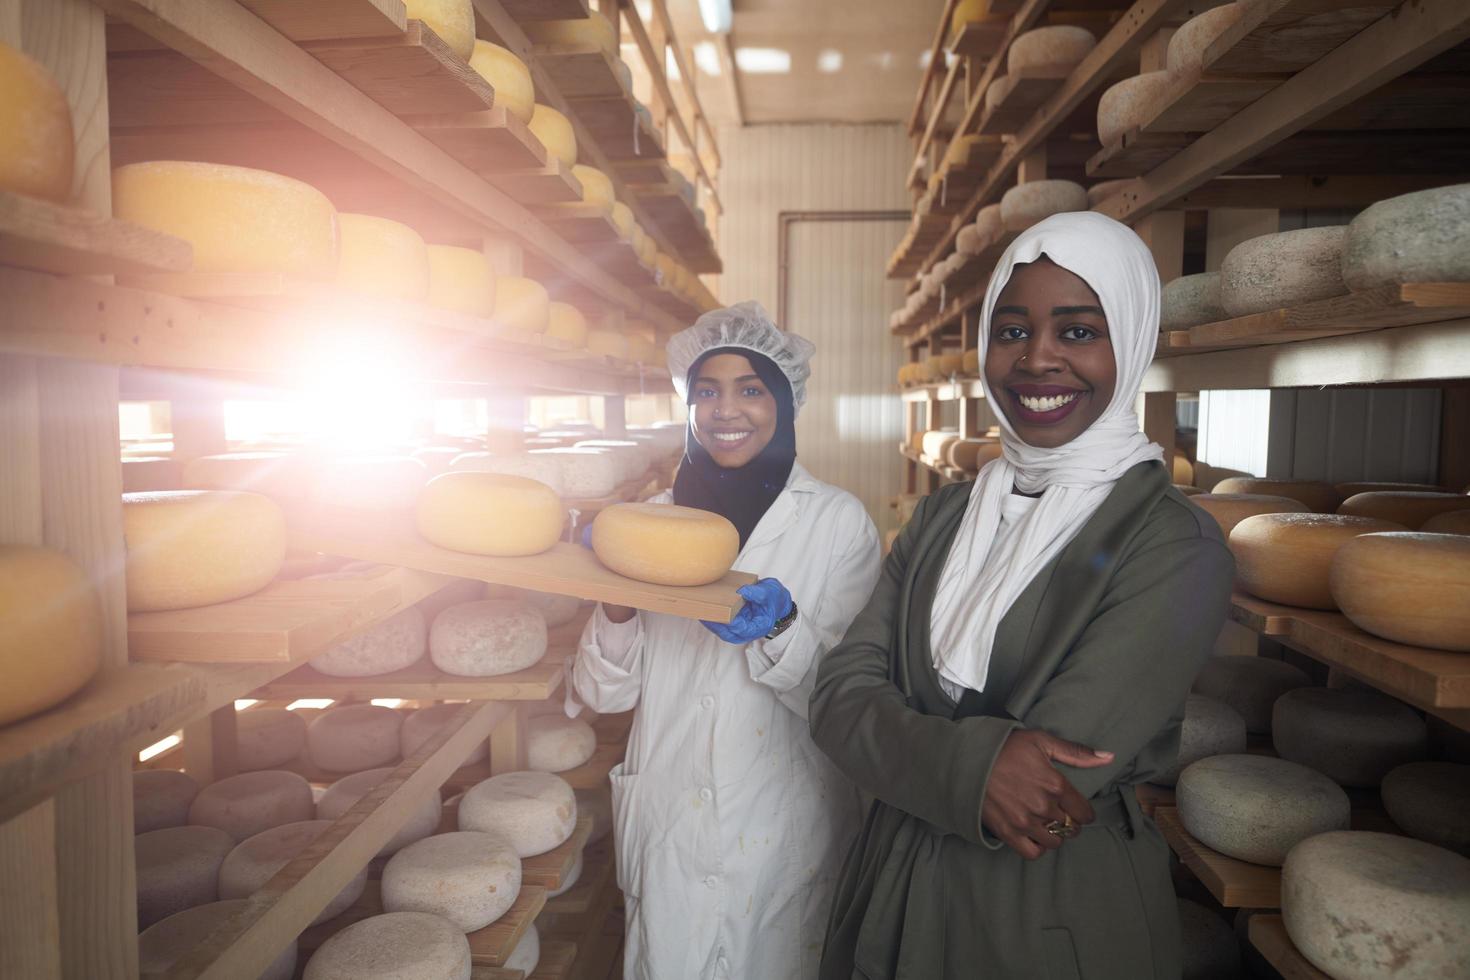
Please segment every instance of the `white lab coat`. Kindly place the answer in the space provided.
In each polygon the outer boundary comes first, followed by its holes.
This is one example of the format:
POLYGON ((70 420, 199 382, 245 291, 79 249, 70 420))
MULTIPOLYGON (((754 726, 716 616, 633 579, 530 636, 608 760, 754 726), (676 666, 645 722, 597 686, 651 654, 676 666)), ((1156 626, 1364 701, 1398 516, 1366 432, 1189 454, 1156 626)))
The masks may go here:
POLYGON ((881 561, 877 532, 859 500, 844 491, 817 481, 798 464, 739 555, 735 568, 780 580, 791 592, 800 612, 796 623, 775 640, 757 640, 743 647, 726 644, 696 621, 642 611, 628 624, 614 624, 598 609, 584 632, 572 669, 570 697, 602 713, 637 709, 624 762, 611 772, 619 884, 626 897, 627 933, 624 973, 628 980, 805 980, 815 978, 836 878, 861 816, 856 791, 812 743, 808 729, 808 701, 819 658, 841 638, 875 586, 881 561))

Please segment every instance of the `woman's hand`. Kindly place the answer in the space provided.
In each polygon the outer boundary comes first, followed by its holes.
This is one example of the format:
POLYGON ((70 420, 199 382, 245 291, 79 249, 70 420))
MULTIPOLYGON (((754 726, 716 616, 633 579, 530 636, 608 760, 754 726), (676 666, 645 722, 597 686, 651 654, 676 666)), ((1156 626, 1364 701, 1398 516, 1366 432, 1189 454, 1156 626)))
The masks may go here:
POLYGON ((982 808, 981 821, 995 836, 1029 860, 1061 847, 1065 838, 1048 832, 1046 826, 1054 821, 1080 826, 1092 822, 1095 813, 1089 803, 1054 766, 1053 762, 1081 768, 1094 768, 1112 763, 1113 753, 1094 750, 1038 730, 1019 729, 1009 733, 991 771, 982 808))

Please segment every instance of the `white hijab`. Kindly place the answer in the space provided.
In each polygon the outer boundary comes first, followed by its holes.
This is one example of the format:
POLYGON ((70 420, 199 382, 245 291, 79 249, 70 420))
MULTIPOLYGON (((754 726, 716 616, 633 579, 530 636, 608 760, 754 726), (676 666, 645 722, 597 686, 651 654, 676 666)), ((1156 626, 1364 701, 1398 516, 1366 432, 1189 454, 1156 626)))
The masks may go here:
MULTIPOLYGON (((993 310, 1015 267, 1045 257, 1084 280, 1096 292, 1106 316, 1117 370, 1116 386, 1110 404, 1094 424, 1066 445, 1050 450, 1023 443, 997 406, 1003 454, 980 471, 939 581, 931 612, 931 643, 936 671, 949 683, 978 691, 984 690, 997 629, 1010 607, 1043 568, 1075 537, 1126 471, 1142 461, 1163 459, 1163 449, 1144 437, 1134 410, 1135 398, 1154 353, 1159 324, 1160 283, 1153 257, 1141 239, 1127 226, 1093 211, 1055 214, 1023 232, 1004 253, 991 278, 980 321, 981 363, 986 359, 993 310), (1042 496, 999 546, 994 547, 1004 501, 1013 488, 1042 496)), ((999 407, 995 393, 982 381, 987 399, 999 407)))

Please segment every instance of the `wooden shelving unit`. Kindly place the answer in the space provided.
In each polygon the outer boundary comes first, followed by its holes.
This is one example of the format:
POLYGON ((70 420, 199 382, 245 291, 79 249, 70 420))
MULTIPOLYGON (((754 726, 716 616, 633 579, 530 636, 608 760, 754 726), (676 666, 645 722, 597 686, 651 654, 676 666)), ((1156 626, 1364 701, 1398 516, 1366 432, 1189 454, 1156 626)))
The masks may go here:
POLYGON ((1329 975, 1319 970, 1298 951, 1288 936, 1281 915, 1253 915, 1249 921, 1248 934, 1251 943, 1280 974, 1286 980, 1330 980, 1329 975))

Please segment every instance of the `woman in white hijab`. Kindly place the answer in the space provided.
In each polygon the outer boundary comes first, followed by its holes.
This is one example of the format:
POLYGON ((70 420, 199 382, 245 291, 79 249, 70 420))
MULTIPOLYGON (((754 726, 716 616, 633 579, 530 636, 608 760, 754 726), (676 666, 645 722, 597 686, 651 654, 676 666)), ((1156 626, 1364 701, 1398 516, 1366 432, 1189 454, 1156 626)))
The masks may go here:
POLYGON ((1182 967, 1177 915, 1163 838, 1138 806, 1133 786, 1168 768, 1175 758, 1185 697, 1225 618, 1234 565, 1215 524, 1170 486, 1160 448, 1143 437, 1132 406, 1156 344, 1160 285, 1150 252, 1130 229, 1099 214, 1054 215, 1021 234, 998 263, 984 304, 981 343, 985 393, 999 416, 1003 454, 972 483, 947 487, 923 501, 897 540, 867 607, 822 664, 809 714, 814 740, 875 802, 842 872, 822 962, 822 980, 969 977, 1049 980, 1178 978, 1182 967))

